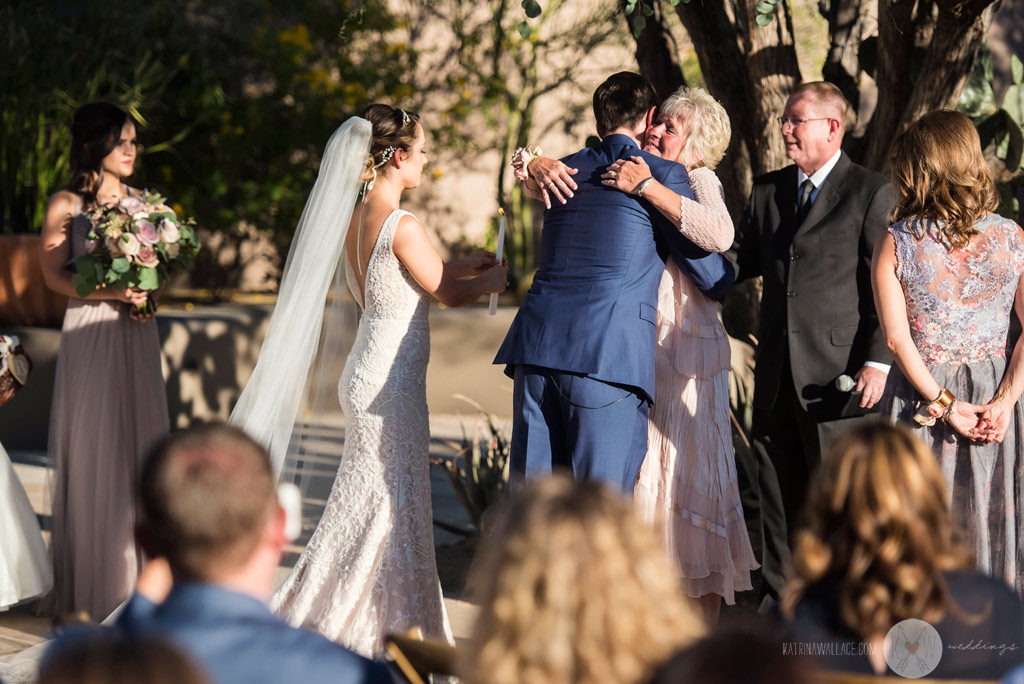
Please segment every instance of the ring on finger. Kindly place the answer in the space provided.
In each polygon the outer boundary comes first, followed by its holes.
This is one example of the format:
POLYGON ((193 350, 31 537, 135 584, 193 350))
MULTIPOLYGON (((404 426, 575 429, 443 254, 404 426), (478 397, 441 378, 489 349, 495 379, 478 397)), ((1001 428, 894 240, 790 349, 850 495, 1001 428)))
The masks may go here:
POLYGON ((554 189, 555 189, 556 185, 557 184, 553 181, 548 184, 549 188, 554 189))
POLYGON ((611 179, 616 179, 617 177, 617 171, 613 169, 608 172, 611 179))

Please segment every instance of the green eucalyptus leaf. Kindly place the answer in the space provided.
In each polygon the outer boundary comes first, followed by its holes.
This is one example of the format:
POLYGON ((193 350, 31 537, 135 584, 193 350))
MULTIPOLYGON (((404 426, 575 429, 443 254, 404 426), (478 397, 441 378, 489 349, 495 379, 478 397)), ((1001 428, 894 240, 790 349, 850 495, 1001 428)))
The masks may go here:
POLYGON ((641 7, 641 11, 645 16, 650 17, 654 16, 655 11, 652 5, 648 3, 644 3, 641 7))
POLYGON ((122 274, 128 271, 130 267, 130 261, 125 257, 120 257, 113 259, 110 269, 115 273, 122 274))
POLYGON ((761 0, 756 6, 757 12, 761 14, 766 14, 770 13, 774 11, 774 5, 769 2, 765 0, 761 0))
POLYGON ((525 21, 521 21, 517 26, 517 30, 521 37, 528 40, 532 32, 530 25, 525 21))
POLYGON ((641 14, 637 14, 633 19, 634 32, 636 36, 643 31, 647 23, 646 18, 641 14))
POLYGON ((773 16, 766 14, 758 14, 755 19, 756 23, 760 26, 764 27, 769 25, 771 23, 773 16))
POLYGON ((80 273, 75 273, 72 277, 72 282, 78 297, 85 298, 95 290, 96 283, 90 281, 80 273))
POLYGON ((634 13, 636 9, 637 5, 637 0, 627 0, 625 4, 625 10, 627 15, 634 13))
POLYGON ((542 13, 542 9, 539 3, 535 0, 527 0, 524 6, 524 10, 529 18, 536 18, 542 13))
POLYGON ((140 268, 137 285, 138 289, 150 291, 159 288, 159 278, 157 270, 154 268, 140 268))

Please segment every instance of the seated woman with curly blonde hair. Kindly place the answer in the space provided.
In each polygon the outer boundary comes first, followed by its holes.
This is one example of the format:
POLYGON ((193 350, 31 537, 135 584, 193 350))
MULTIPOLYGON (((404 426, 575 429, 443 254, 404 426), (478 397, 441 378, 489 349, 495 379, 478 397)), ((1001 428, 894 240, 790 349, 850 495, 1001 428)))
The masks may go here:
POLYGON ((886 652, 900 656, 918 649, 910 639, 920 634, 915 643, 927 647, 920 623, 904 626, 907 638, 901 641, 898 623, 909 619, 924 620, 937 630, 939 643, 930 658, 908 658, 898 674, 917 677, 984 679, 1001 677, 1024 658, 1024 609, 1018 596, 1000 580, 967 569, 970 555, 958 539, 951 520, 944 480, 933 454, 904 427, 872 422, 843 433, 822 463, 805 510, 807 527, 798 532, 793 555, 794 577, 783 593, 781 608, 792 641, 832 644, 824 663, 830 669, 879 674, 886 670, 886 652))
POLYGON ((460 675, 464 684, 633 684, 646 681, 669 655, 703 634, 702 621, 680 590, 674 573, 653 532, 635 519, 629 504, 597 482, 574 482, 562 475, 534 481, 507 505, 480 554, 472 585, 481 608, 468 646, 461 652, 460 675))

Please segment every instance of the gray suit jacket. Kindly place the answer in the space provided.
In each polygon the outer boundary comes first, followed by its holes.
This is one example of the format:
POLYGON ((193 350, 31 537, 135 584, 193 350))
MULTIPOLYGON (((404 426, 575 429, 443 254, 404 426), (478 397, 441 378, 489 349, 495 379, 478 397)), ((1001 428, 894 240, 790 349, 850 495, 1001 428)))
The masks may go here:
POLYGON ((887 215, 893 204, 892 186, 884 176, 852 162, 844 152, 823 184, 804 222, 796 228, 797 168, 795 164, 755 179, 748 209, 740 224, 735 244, 727 255, 737 272, 737 281, 763 275, 755 382, 754 406, 765 411, 773 408, 782 380, 793 382, 802 407, 826 420, 838 418, 844 402, 831 387, 834 380, 843 373, 854 375, 867 360, 892 364, 879 327, 870 282, 870 265, 874 243, 888 225, 887 215), (792 371, 792 378, 781 377, 787 353, 792 371))

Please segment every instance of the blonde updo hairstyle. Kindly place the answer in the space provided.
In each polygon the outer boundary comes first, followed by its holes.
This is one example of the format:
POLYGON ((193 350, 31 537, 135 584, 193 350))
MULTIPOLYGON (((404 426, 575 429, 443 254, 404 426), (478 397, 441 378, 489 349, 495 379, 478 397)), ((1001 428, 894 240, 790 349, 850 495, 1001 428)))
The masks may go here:
POLYGON ((973 223, 998 207, 998 196, 984 157, 976 127, 964 114, 951 110, 937 110, 923 115, 896 138, 891 149, 890 174, 895 196, 894 206, 890 216, 891 223, 914 216, 940 222, 939 229, 953 248, 964 247, 977 232, 973 223))
POLYGON ((481 608, 467 648, 459 650, 459 675, 466 684, 635 684, 647 680, 670 653, 702 636, 705 627, 686 597, 681 593, 676 575, 654 533, 634 516, 629 503, 597 482, 576 482, 562 475, 533 481, 501 510, 492 533, 486 538, 471 576, 471 586, 481 608))
POLYGON ((369 121, 372 126, 372 137, 370 153, 367 157, 361 182, 370 181, 377 174, 385 173, 388 164, 393 157, 395 151, 399 149, 409 152, 418 135, 419 127, 419 115, 385 104, 375 102, 362 111, 361 117, 369 121))
POLYGON ((815 486, 811 486, 806 511, 807 526, 798 533, 792 559, 794 576, 783 592, 782 615, 792 619, 799 601, 813 585, 825 582, 838 586, 839 615, 843 624, 864 641, 884 634, 898 621, 914 618, 936 623, 948 611, 966 621, 974 620, 956 607, 942 572, 967 567, 969 560, 967 549, 957 540, 947 502, 945 481, 932 452, 905 427, 876 422, 850 429, 840 437, 820 466, 815 486))
POLYGON ((659 109, 663 115, 681 120, 688 129, 688 136, 680 156, 680 162, 685 159, 696 159, 695 167, 705 167, 714 170, 725 154, 731 137, 731 124, 727 113, 722 105, 709 94, 705 89, 682 86, 665 100, 659 109))

